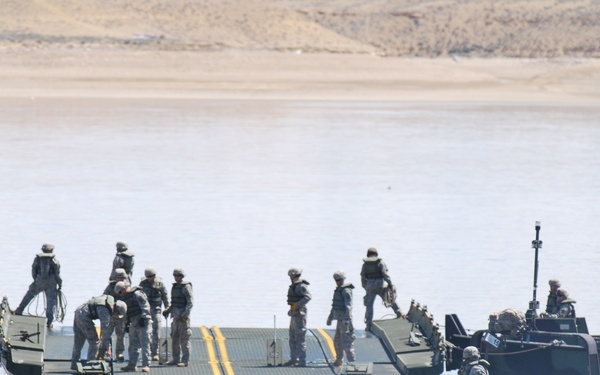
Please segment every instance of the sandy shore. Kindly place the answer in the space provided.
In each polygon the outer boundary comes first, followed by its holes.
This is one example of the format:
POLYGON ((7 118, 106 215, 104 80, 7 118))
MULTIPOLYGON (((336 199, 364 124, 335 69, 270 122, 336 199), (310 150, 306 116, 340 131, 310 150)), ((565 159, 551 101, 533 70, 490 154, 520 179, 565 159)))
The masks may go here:
POLYGON ((17 50, 0 56, 0 97, 9 98, 45 97, 130 98, 263 99, 324 100, 457 101, 540 102, 600 103, 600 61, 593 59, 454 59, 384 58, 370 55, 322 54, 234 51, 207 52, 163 51, 66 50, 17 50))
POLYGON ((257 0, 252 2, 205 0, 147 0, 143 2, 128 0, 36 0, 32 1, 4 0, 0 14, 0 98, 49 97, 251 99, 550 102, 599 103, 600 97, 600 3, 590 0, 508 0, 500 3, 490 0, 406 0, 365 2, 356 0, 257 0))

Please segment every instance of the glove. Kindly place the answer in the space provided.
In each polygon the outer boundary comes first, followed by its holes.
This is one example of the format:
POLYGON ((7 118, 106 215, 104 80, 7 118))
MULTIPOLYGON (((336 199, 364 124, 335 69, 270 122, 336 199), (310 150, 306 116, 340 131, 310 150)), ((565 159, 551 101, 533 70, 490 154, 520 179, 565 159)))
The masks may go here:
POLYGON ((126 324, 125 327, 125 332, 128 333, 129 333, 130 325, 131 324, 126 324))
POLYGON ((145 327, 146 327, 146 318, 140 318, 140 320, 138 322, 138 326, 142 328, 145 327))
POLYGON ((168 317, 169 313, 169 309, 165 309, 162 313, 162 315, 166 318, 168 317))
POLYGON ((332 319, 330 318, 328 318, 326 323, 328 327, 329 326, 332 324, 332 319))
POLYGON ((299 310, 298 309, 298 307, 295 303, 291 305, 290 309, 293 311, 299 310))
POLYGON ((180 322, 185 323, 187 323, 189 319, 187 316, 183 316, 179 318, 180 322))

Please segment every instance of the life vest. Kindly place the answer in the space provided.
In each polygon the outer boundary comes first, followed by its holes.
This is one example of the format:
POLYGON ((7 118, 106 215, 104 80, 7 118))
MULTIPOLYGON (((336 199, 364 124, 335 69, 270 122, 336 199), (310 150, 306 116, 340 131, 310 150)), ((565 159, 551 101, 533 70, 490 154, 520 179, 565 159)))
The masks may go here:
POLYGON ((38 259, 37 265, 37 269, 36 271, 37 277, 43 278, 47 278, 51 276, 56 274, 56 264, 54 259, 55 255, 52 253, 41 253, 36 255, 38 259))
POLYGON ((575 309, 573 304, 577 302, 576 301, 570 298, 566 298, 566 299, 560 302, 558 306, 558 309, 559 317, 568 318, 575 318, 576 316, 575 309))
POLYGON ((301 283, 303 283, 309 286, 309 282, 303 279, 300 279, 290 285, 288 291, 287 298, 287 302, 290 306, 300 301, 304 296, 297 293, 296 292, 296 286, 301 283))
POLYGON ((363 259, 364 263, 362 273, 367 279, 376 279, 383 278, 383 274, 380 268, 381 259, 376 257, 368 257, 363 259))
POLYGON ((121 252, 117 252, 116 256, 123 260, 123 264, 122 268, 128 273, 126 274, 130 274, 132 273, 134 253, 128 251, 125 251, 121 252))
POLYGON ((187 304, 187 300, 185 295, 183 292, 185 286, 188 285, 192 286, 191 282, 183 281, 180 283, 173 283, 171 294, 171 307, 185 308, 187 304))
POLYGON ((546 313, 552 314, 556 314, 558 311, 558 307, 557 296, 556 292, 551 291, 548 296, 547 300, 546 313))
POLYGON ((148 299, 149 304, 153 307, 159 306, 160 307, 162 303, 162 279, 156 276, 153 283, 149 282, 145 277, 140 283, 140 285, 143 289, 148 299))
POLYGON ((106 307, 111 315, 114 311, 115 301, 113 297, 108 295, 101 295, 103 296, 92 297, 88 302, 88 306, 91 317, 91 319, 99 319, 96 309, 97 307, 102 306, 106 307))
POLYGON ((142 311, 141 307, 134 297, 135 291, 141 291, 143 294, 143 289, 137 286, 131 287, 131 291, 124 296, 123 300, 127 305, 127 315, 129 318, 133 317, 137 315, 141 315, 142 311))
POLYGON ((343 291, 347 288, 354 289, 354 287, 351 283, 347 283, 337 287, 335 289, 332 301, 332 307, 334 310, 338 310, 345 311, 346 309, 346 305, 344 300, 343 291))

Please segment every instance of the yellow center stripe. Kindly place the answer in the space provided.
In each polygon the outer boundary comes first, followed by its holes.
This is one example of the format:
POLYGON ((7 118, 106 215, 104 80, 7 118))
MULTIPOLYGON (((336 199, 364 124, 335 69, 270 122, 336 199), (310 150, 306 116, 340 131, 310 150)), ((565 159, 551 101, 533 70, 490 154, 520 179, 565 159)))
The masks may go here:
POLYGON ((337 358, 335 347, 333 340, 325 330, 321 328, 317 328, 318 331, 325 339, 331 352, 334 359, 337 358))
POLYGON ((214 375, 220 375, 220 372, 217 359, 215 354, 214 341, 212 335, 208 332, 208 328, 206 326, 202 326, 201 329, 203 337, 206 342, 207 347, 207 351, 209 358, 209 362, 208 362, 211 366, 214 375))
POLYGON ((234 372, 232 368, 231 363, 229 359, 225 343, 226 338, 222 334, 220 330, 217 326, 213 326, 212 328, 216 336, 216 340, 219 346, 220 354, 221 354, 222 362, 225 368, 227 375, 234 375, 234 372))

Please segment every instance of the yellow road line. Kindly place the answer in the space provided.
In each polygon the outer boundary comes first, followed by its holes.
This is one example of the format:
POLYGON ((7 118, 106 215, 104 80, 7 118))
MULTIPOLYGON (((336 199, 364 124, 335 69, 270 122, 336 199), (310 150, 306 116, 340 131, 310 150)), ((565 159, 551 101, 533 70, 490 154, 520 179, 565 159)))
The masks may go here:
POLYGON ((333 340, 325 330, 321 328, 317 328, 318 331, 325 339, 331 352, 334 359, 337 358, 335 347, 333 340))
POLYGON ((216 358, 214 344, 214 340, 212 336, 208 331, 208 327, 202 325, 201 330, 203 334, 203 337, 206 342, 207 346, 207 351, 209 358, 209 362, 208 362, 211 366, 214 375, 220 375, 221 373, 219 369, 218 362, 216 358))
POLYGON ((226 338, 222 334, 220 330, 217 326, 213 326, 212 328, 216 335, 216 340, 219 346, 222 361, 220 362, 224 364, 227 375, 234 375, 234 372, 232 368, 231 363, 229 359, 225 343, 226 338))

